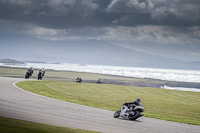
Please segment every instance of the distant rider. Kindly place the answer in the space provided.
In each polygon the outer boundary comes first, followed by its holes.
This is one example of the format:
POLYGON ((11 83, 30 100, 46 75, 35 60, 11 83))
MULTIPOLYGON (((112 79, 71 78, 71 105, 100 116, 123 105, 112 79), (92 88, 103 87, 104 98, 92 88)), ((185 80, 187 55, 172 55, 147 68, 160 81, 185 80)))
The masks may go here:
POLYGON ((79 77, 75 80, 80 83, 81 81, 82 83, 82 78, 80 77, 79 77))
POLYGON ((31 67, 26 70, 31 73, 30 74, 32 77, 32 75, 34 71, 32 67, 31 67))
POLYGON ((97 84, 102 84, 101 80, 99 79, 97 82, 97 84))
POLYGON ((43 68, 39 70, 39 75, 41 72, 42 76, 45 76, 45 69, 43 68))

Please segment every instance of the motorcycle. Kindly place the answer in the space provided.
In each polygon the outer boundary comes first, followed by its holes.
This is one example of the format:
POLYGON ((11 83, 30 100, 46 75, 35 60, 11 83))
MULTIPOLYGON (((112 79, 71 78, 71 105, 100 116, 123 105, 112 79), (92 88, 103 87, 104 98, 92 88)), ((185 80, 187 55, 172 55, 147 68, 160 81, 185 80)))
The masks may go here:
POLYGON ((25 75, 25 79, 29 79, 32 75, 30 71, 27 71, 25 75))
POLYGON ((115 117, 113 118, 117 118, 120 117, 127 118, 127 116, 129 120, 135 120, 140 117, 144 115, 142 114, 141 113, 145 111, 145 110, 142 105, 136 106, 137 105, 131 106, 129 106, 129 107, 124 104, 123 103, 121 110, 116 111, 113 116, 115 117))
POLYGON ((76 82, 81 83, 82 82, 82 78, 78 78, 77 77, 76 82))
POLYGON ((101 80, 99 80, 98 79, 97 84, 102 84, 101 80))
POLYGON ((43 75, 40 71, 38 74, 38 80, 42 80, 43 76, 43 75))

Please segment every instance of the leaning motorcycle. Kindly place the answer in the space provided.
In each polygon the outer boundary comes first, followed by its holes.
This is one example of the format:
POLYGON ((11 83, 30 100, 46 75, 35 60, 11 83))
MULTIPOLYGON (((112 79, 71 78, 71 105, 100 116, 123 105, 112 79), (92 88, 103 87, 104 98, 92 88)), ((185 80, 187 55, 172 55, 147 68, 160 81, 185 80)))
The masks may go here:
POLYGON ((123 103, 121 110, 116 111, 113 116, 115 117, 113 118, 117 118, 120 117, 127 118, 127 116, 129 120, 135 120, 140 117, 144 115, 142 114, 141 113, 145 111, 145 110, 142 105, 138 106, 134 105, 135 106, 129 106, 129 107, 124 104, 123 103))
POLYGON ((42 80, 43 76, 43 75, 40 71, 38 74, 38 80, 42 80))
POLYGON ((31 72, 30 71, 26 71, 25 78, 25 79, 29 79, 31 76, 31 72))
POLYGON ((78 78, 77 77, 76 82, 81 83, 82 82, 82 78, 78 78))

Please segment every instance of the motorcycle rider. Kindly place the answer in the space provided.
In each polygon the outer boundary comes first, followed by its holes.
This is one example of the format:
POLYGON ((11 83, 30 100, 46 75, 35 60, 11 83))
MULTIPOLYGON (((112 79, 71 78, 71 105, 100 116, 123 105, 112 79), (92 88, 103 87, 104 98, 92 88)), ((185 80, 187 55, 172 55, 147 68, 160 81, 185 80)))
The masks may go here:
POLYGON ((32 67, 31 67, 26 70, 31 73, 30 74, 32 77, 32 75, 34 71, 32 67))
POLYGON ((82 82, 82 78, 80 77, 79 77, 75 80, 78 82, 82 82))
MULTIPOLYGON (((125 103, 124 105, 128 107, 128 111, 133 109, 137 106, 142 106, 143 107, 141 103, 141 99, 139 98, 138 98, 133 102, 125 103)), ((141 114, 140 117, 144 115, 142 114, 141 114)))
POLYGON ((101 80, 99 79, 97 82, 97 84, 102 84, 101 80))
POLYGON ((142 106, 141 101, 141 100, 142 99, 138 98, 133 102, 126 103, 123 105, 127 105, 125 106, 130 107, 132 105, 134 106, 132 107, 138 106, 142 106))
POLYGON ((43 68, 39 70, 39 74, 40 73, 43 75, 41 76, 45 76, 45 69, 43 68))
POLYGON ((144 115, 145 114, 142 114, 140 113, 145 111, 141 103, 141 99, 139 98, 137 98, 134 102, 124 103, 122 106, 121 110, 116 111, 114 114, 114 118, 123 117, 127 117, 131 120, 135 120, 140 117, 144 115))

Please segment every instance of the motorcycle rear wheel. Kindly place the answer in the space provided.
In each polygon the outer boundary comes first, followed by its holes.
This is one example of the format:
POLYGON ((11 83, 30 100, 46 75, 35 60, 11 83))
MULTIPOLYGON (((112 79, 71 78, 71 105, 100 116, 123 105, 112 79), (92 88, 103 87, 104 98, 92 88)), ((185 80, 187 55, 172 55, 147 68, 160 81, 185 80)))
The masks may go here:
POLYGON ((115 117, 113 118, 118 118, 120 116, 121 110, 119 110, 115 112, 113 116, 115 117))
POLYGON ((129 120, 135 120, 140 116, 140 112, 136 110, 137 111, 134 111, 135 114, 133 116, 131 115, 128 116, 129 120))

